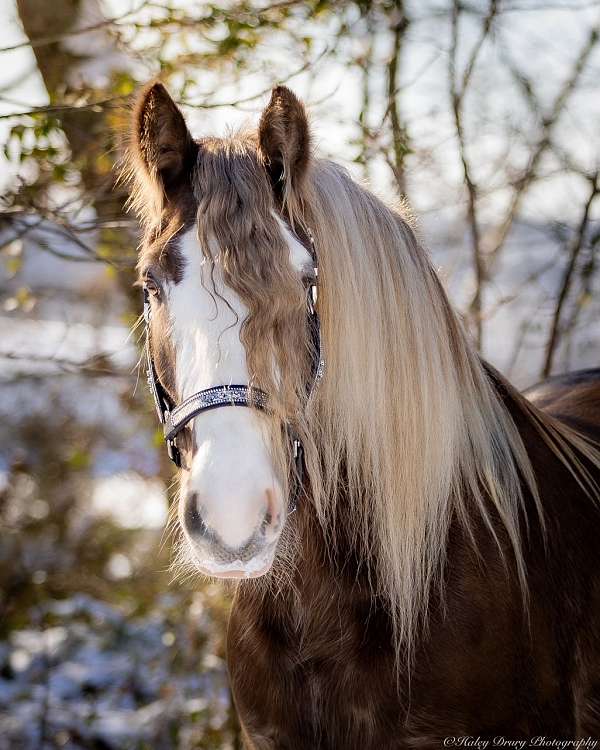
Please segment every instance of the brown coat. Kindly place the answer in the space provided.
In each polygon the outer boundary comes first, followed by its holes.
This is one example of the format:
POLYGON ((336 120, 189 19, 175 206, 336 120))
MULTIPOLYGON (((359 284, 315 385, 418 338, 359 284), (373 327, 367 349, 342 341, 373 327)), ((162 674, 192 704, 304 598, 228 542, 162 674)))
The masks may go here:
MULTIPOLYGON (((510 564, 505 570, 490 532, 480 523, 474 526, 480 558, 458 523, 454 523, 449 541, 443 601, 435 594, 431 597, 429 622, 420 639, 411 672, 401 666, 396 675, 391 622, 384 605, 371 593, 366 571, 357 569, 355 552, 342 533, 332 557, 308 501, 292 517, 301 538, 301 556, 292 586, 272 601, 244 586, 238 590, 230 621, 228 641, 230 675, 234 695, 250 748, 364 750, 413 747, 438 748, 448 736, 528 738, 538 735, 561 738, 600 737, 600 513, 569 472, 540 439, 517 403, 507 403, 527 447, 539 482, 548 532, 546 551, 533 502, 527 509, 530 527, 524 543, 530 598, 527 621, 516 575, 510 564)), ((600 438, 600 370, 555 380, 531 392, 530 398, 555 415, 570 421, 596 439, 600 438)), ((505 539, 508 560, 511 549, 505 539)))

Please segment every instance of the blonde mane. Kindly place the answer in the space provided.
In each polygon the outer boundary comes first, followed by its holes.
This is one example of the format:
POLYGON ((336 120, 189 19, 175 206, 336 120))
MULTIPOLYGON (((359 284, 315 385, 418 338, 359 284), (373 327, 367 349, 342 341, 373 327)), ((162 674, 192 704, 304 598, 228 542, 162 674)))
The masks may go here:
MULTIPOLYGON (((316 238, 322 287, 320 310, 328 372, 307 417, 306 429, 311 435, 308 463, 314 501, 322 523, 332 529, 341 499, 356 522, 356 541, 364 556, 376 560, 378 585, 390 604, 398 644, 410 651, 418 625, 424 623, 430 590, 442 573, 450 523, 455 513, 468 528, 474 506, 495 536, 491 512, 500 518, 512 547, 524 596, 527 590, 521 543, 520 515, 527 491, 534 498, 543 528, 543 516, 536 481, 528 455, 515 423, 492 385, 482 363, 451 306, 428 257, 406 220, 352 180, 343 168, 326 161, 316 161, 302 210, 316 238)), ((573 445, 599 466, 599 454, 574 433, 521 399, 522 405, 549 446, 571 467, 574 458, 573 445)), ((575 462, 580 481, 595 493, 597 489, 579 462, 575 462)))

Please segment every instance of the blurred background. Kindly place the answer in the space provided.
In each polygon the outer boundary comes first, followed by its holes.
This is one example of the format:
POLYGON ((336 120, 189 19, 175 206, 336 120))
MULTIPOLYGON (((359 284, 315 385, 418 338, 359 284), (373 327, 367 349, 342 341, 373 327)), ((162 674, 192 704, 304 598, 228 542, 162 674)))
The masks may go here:
POLYGON ((553 373, 600 364, 599 298, 600 168, 600 2, 595 0, 415 0, 187 2, 183 0, 0 0, 0 185, 0 748, 240 748, 222 657, 229 594, 216 583, 171 580, 167 523, 172 477, 143 378, 138 382, 141 300, 132 288, 138 232, 115 180, 124 110, 137 86, 159 74, 184 110, 193 133, 198 136, 255 121, 273 83, 286 83, 308 102, 318 151, 341 162, 388 201, 404 196, 436 263, 481 352, 521 388, 553 373))

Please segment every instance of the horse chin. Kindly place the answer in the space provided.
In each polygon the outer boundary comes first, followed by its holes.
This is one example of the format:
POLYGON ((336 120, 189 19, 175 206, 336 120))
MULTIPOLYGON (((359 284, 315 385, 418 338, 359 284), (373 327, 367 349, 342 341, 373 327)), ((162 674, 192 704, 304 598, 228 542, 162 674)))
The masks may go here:
POLYGON ((227 579, 244 580, 261 577, 269 572, 273 563, 274 555, 271 551, 264 555, 260 555, 244 562, 239 559, 226 563, 204 560, 198 560, 196 563, 200 572, 209 577, 221 579, 227 579))

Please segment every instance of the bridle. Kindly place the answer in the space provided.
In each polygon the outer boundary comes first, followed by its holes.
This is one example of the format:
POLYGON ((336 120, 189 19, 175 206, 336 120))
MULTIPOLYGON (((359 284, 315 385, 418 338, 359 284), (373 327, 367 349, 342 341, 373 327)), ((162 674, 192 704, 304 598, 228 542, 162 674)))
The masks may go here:
MULTIPOLYGON (((176 405, 160 381, 155 366, 150 344, 150 327, 151 315, 150 292, 144 283, 143 294, 147 379, 159 420, 162 425, 169 458, 180 468, 181 456, 177 443, 177 436, 191 420, 205 412, 217 408, 229 406, 240 406, 268 410, 269 397, 264 391, 248 384, 217 385, 197 392, 176 405)), ((307 385, 307 395, 309 400, 324 373, 325 362, 323 357, 319 316, 316 308, 318 293, 318 261, 312 232, 306 231, 313 268, 313 274, 307 287, 307 320, 312 346, 312 355, 310 379, 307 385)), ((305 466, 303 445, 291 423, 287 423, 286 430, 292 445, 293 467, 293 481, 289 505, 289 513, 295 509, 303 484, 305 466)))

